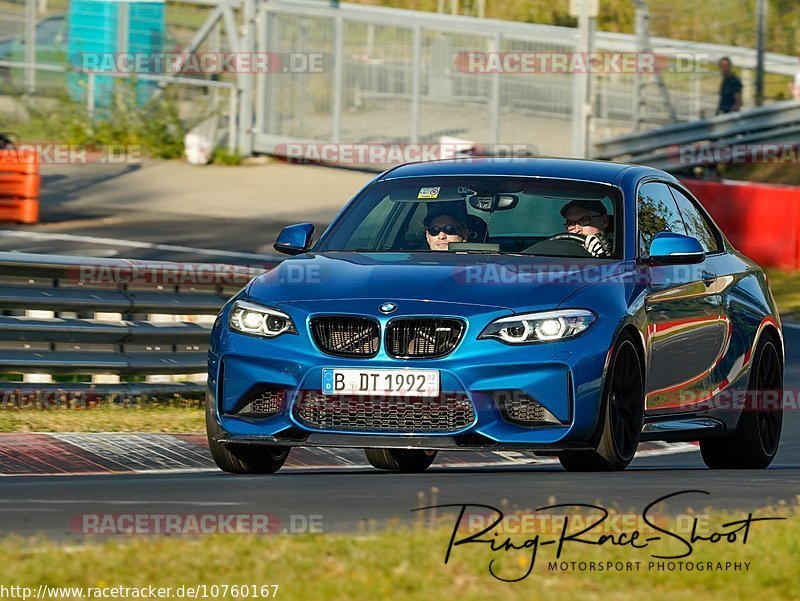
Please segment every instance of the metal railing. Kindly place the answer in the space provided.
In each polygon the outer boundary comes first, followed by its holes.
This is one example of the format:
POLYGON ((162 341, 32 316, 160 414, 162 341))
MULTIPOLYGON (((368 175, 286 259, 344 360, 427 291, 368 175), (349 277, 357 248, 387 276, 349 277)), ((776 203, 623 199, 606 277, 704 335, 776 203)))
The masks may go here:
MULTIPOLYGON (((461 52, 511 52, 572 53, 578 46, 578 30, 574 28, 492 20, 342 3, 338 8, 310 0, 271 0, 258 3, 257 38, 259 51, 327 53, 334 57, 332 70, 321 73, 288 73, 257 76, 254 148, 269 153, 287 142, 367 142, 436 143, 443 134, 487 144, 523 144, 536 146, 541 154, 563 156, 571 154, 572 119, 584 109, 575 102, 574 88, 577 80, 574 73, 470 73, 459 70, 455 58, 461 52)), ((755 49, 652 37, 650 48, 676 68, 662 74, 678 121, 691 122, 716 111, 720 75, 716 61, 728 55, 741 72, 747 91, 744 102, 752 107, 749 78, 757 62, 755 49), (682 73, 676 63, 690 58, 693 68, 682 73)), ((658 86, 646 85, 639 100, 636 96, 636 73, 601 73, 592 77, 592 141, 631 131, 639 117, 651 128, 673 122, 658 86)), ((635 35, 597 31, 594 47, 597 52, 640 52, 635 35)), ((766 72, 780 78, 795 74, 797 58, 767 53, 766 72)))
POLYGON ((254 267, 228 265, 139 261, 0 252, 0 374, 7 374, 0 385, 6 404, 10 396, 46 392, 91 392, 99 396, 129 396, 199 395, 204 388, 208 339, 212 323, 223 304, 253 277, 275 265, 267 263, 254 267), (72 381, 81 377, 88 382, 72 381))
POLYGON ((664 169, 682 168, 700 164, 702 155, 698 150, 704 147, 712 148, 723 145, 739 145, 793 143, 800 139, 800 101, 785 101, 750 110, 716 116, 709 119, 629 134, 609 139, 595 144, 594 158, 613 160, 624 160, 632 163, 645 164, 664 169), (691 153, 681 151, 690 147, 691 153))

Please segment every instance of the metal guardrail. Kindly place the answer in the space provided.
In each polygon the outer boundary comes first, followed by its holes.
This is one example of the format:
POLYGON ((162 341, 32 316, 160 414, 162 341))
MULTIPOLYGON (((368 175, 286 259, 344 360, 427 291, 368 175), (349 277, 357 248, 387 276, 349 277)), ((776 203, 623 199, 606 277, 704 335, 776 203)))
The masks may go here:
POLYGON ((24 398, 49 393, 56 395, 91 394, 98 397, 132 398, 173 395, 194 396, 202 394, 209 332, 215 316, 225 302, 253 277, 273 267, 275 263, 265 263, 253 268, 233 265, 121 260, 0 252, 0 374, 22 374, 23 381, 0 381, 3 405, 16 404, 24 398), (91 376, 91 382, 68 382, 60 376, 91 376))
MULTIPOLYGON (((619 160, 666 169, 678 167, 690 167, 701 162, 693 162, 681 153, 681 147, 691 146, 695 149, 724 145, 769 144, 773 143, 796 142, 800 137, 800 100, 780 102, 750 110, 716 116, 708 119, 629 134, 609 139, 595 144, 594 159, 619 160)), ((694 151, 695 156, 701 155, 694 151)))

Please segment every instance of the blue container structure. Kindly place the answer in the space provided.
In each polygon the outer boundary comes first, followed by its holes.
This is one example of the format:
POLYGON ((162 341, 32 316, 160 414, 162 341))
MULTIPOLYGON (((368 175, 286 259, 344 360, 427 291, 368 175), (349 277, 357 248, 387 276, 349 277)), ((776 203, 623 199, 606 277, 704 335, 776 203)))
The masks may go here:
MULTIPOLYGON (((121 52, 152 59, 137 65, 136 72, 161 73, 161 63, 158 59, 165 51, 165 8, 163 2, 121 2, 105 0, 71 0, 69 14, 69 56, 73 68, 84 70, 91 65, 99 65, 95 79, 95 107, 111 106, 115 85, 126 78, 102 75, 103 71, 120 71, 118 59, 121 52), (124 12, 127 8, 127 35, 120 35, 120 26, 125 27, 125 17, 124 12)), ((81 72, 73 72, 69 74, 68 88, 71 98, 80 101, 86 101, 88 74, 81 72)), ((157 86, 156 82, 138 80, 136 86, 137 103, 142 104, 150 97, 157 86)))

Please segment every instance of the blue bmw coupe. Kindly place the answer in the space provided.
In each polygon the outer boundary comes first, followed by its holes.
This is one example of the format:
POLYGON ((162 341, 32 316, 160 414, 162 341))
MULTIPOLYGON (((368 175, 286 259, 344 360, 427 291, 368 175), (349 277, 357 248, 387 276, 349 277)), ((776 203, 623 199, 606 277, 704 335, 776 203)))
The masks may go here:
POLYGON ((631 462, 640 441, 697 441, 709 468, 766 468, 776 455, 781 433, 784 357, 780 320, 765 276, 757 265, 734 249, 692 194, 671 175, 651 168, 602 162, 548 159, 471 159, 408 164, 385 172, 368 183, 342 211, 315 244, 312 224, 293 225, 282 231, 274 247, 291 257, 252 281, 223 307, 211 336, 206 418, 210 451, 221 470, 238 473, 272 473, 281 468, 293 446, 360 447, 375 468, 405 472, 422 471, 432 464, 439 450, 524 450, 557 457, 568 471, 621 470, 631 462))

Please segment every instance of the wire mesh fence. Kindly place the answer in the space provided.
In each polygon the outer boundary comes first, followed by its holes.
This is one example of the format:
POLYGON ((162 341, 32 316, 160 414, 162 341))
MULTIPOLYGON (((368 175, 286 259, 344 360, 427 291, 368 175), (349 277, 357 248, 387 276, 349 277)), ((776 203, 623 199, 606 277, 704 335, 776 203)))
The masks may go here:
MULTIPOLYGON (((548 155, 570 155, 574 120, 587 110, 575 93, 580 69, 526 71, 471 69, 470 59, 493 57, 574 57, 579 46, 577 28, 436 14, 342 3, 338 8, 323 0, 187 0, 162 2, 163 26, 158 43, 147 52, 180 54, 190 49, 193 54, 272 53, 297 56, 323 55, 325 68, 314 72, 301 69, 251 74, 182 70, 180 78, 228 84, 254 106, 253 127, 244 114, 239 125, 242 138, 252 137, 254 150, 265 152, 291 140, 351 142, 435 142, 446 136, 488 144, 524 144, 548 155), (254 36, 248 47, 238 47, 233 38, 241 40, 246 21, 243 6, 255 3, 254 36), (230 21, 220 17, 220 7, 230 8, 230 21)), ((676 17, 673 1, 649 0, 649 48, 633 35, 596 31, 593 50, 600 55, 653 53, 659 69, 647 71, 603 69, 591 73, 590 138, 597 141, 640 128, 652 128, 676 121, 692 121, 715 114, 719 88, 718 58, 730 54, 745 86, 744 107, 753 106, 755 54, 754 0, 726 0, 713 4, 696 3, 676 17)), ((68 91, 73 98, 86 99, 88 78, 76 72, 75 43, 77 6, 85 4, 119 6, 159 3, 74 0, 0 0, 0 116, 20 106, 21 96, 54 98, 68 91), (38 68, 25 68, 32 61, 38 68)), ((180 118, 189 126, 230 108, 232 96, 222 87, 181 86, 174 91, 180 118)), ((792 23, 800 24, 800 11, 783 10, 783 2, 772 2, 768 26, 779 35, 768 37, 768 50, 782 53, 798 46, 792 23)), ((788 97, 788 83, 797 68, 796 58, 776 55, 767 56, 765 81, 767 102, 788 97)), ((110 19, 95 32, 99 39, 121 38, 117 21, 110 19)), ((101 91, 119 85, 119 72, 109 84, 99 74, 96 83, 101 91)), ((157 94, 161 86, 153 83, 140 88, 157 94)), ((136 26, 130 21, 131 41, 136 26)))
MULTIPOLYGON (((229 93, 220 85, 161 85, 156 81, 142 81, 155 75, 177 75, 194 80, 236 85, 236 74, 221 72, 214 73, 186 70, 176 73, 169 71, 169 58, 182 55, 209 20, 217 6, 212 2, 152 2, 64 0, 0 0, 0 118, 8 123, 51 108, 66 100, 84 104, 88 110, 113 105, 114 99, 127 93, 127 86, 135 86, 140 104, 168 87, 182 121, 188 128, 213 114, 228 114, 229 93), (121 65, 121 56, 126 54, 138 59, 145 56, 156 66, 132 67, 127 75, 121 65), (89 70, 95 71, 94 81, 90 84, 89 70), (92 101, 88 99, 90 85, 94 88, 92 101)), ((219 20, 196 45, 195 53, 228 53, 232 51, 223 23, 219 20)), ((238 9, 232 5, 233 18, 238 21, 238 9)))
MULTIPOLYGON (((576 71, 469 71, 460 60, 465 56, 574 56, 578 47, 577 30, 572 28, 515 23, 387 9, 377 10, 350 6, 345 10, 330 10, 327 3, 298 0, 274 0, 262 4, 259 25, 264 51, 332 53, 340 71, 286 74, 262 79, 255 147, 266 150, 287 139, 359 142, 431 142, 447 135, 483 143, 526 143, 549 155, 569 155, 573 120, 582 107, 575 99, 576 71)), ((720 76, 716 61, 733 52, 735 65, 742 58, 742 78, 746 89, 745 108, 753 105, 752 89, 755 63, 752 9, 728 18, 718 5, 699 5, 696 28, 682 32, 702 40, 721 39, 734 46, 675 42, 658 38, 669 33, 666 21, 669 2, 653 0, 653 27, 645 49, 633 35, 596 33, 593 51, 603 55, 651 52, 659 68, 638 75, 634 70, 592 72, 591 79, 591 137, 596 140, 618 135, 640 126, 651 129, 674 121, 691 121, 713 115, 717 107, 720 76), (710 35, 702 20, 718 23, 721 29, 740 32, 739 36, 710 35)), ((779 100, 794 68, 791 57, 767 58, 767 101, 779 100)), ((733 4, 751 7, 756 0, 727 0, 733 4)))

